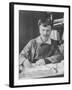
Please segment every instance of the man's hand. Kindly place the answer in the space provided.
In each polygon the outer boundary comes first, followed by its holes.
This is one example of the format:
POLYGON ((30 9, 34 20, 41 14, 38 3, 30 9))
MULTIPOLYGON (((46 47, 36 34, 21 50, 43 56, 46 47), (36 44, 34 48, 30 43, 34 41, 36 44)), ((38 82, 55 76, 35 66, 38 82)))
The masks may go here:
POLYGON ((44 59, 39 59, 36 63, 36 65, 45 65, 45 63, 44 59))
POLYGON ((26 59, 23 64, 24 66, 24 68, 28 68, 32 67, 32 63, 29 63, 31 62, 27 59, 26 59))
POLYGON ((19 72, 21 73, 24 69, 32 67, 32 63, 30 63, 28 59, 25 59, 19 66, 19 72))
POLYGON ((19 64, 21 65, 26 59, 24 56, 20 55, 19 58, 19 64))
POLYGON ((19 65, 19 73, 22 73, 24 67, 22 66, 24 65, 19 65))

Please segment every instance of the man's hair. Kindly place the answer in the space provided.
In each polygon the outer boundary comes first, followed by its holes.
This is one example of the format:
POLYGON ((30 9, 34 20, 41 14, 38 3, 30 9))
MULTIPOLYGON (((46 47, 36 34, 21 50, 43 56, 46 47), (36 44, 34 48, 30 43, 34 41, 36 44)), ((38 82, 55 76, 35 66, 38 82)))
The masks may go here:
POLYGON ((52 25, 52 22, 50 18, 46 18, 48 19, 39 19, 38 22, 38 26, 43 25, 45 27, 49 25, 53 26, 52 25))

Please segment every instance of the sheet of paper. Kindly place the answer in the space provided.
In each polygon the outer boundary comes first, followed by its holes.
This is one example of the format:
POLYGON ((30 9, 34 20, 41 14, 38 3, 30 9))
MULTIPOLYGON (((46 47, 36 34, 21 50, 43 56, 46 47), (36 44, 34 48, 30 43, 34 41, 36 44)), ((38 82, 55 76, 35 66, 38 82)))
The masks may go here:
POLYGON ((62 61, 61 63, 49 64, 44 65, 40 66, 33 65, 31 68, 25 68, 21 76, 21 77, 26 78, 38 78, 43 77, 54 76, 59 74, 63 74, 63 71, 64 65, 62 61))

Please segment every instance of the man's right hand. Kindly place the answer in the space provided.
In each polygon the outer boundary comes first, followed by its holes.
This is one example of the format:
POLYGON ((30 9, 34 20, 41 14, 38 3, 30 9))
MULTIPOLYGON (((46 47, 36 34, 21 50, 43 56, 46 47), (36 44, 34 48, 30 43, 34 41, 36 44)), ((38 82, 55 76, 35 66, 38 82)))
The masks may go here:
POLYGON ((31 62, 27 59, 26 59, 23 64, 24 66, 24 68, 28 68, 32 67, 32 63, 29 63, 31 62))
POLYGON ((21 73, 24 69, 32 67, 32 63, 30 63, 28 59, 25 59, 23 63, 20 65, 19 66, 19 72, 21 73))
POLYGON ((24 67, 22 66, 24 65, 19 65, 19 73, 22 73, 24 67))

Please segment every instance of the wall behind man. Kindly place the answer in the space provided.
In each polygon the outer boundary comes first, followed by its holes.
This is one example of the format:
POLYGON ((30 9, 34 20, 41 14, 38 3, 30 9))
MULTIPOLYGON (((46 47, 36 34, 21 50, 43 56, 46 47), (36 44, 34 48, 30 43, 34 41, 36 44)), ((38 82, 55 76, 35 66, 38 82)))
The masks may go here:
POLYGON ((46 17, 47 13, 46 15, 46 12, 32 11, 24 11, 20 10, 19 13, 19 52, 21 52, 21 51, 28 42, 32 39, 38 36, 39 36, 39 31, 38 24, 38 20, 39 18, 43 18, 46 17))

